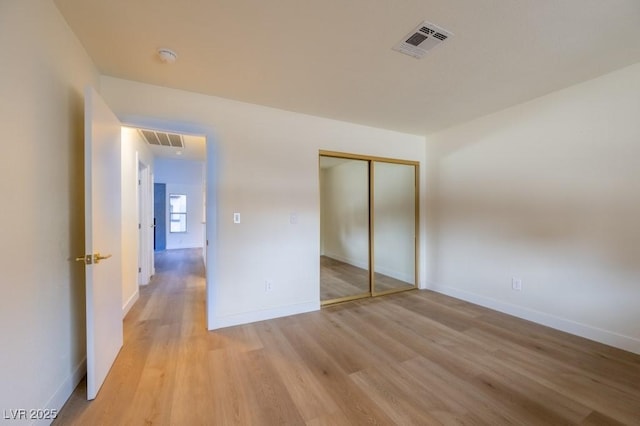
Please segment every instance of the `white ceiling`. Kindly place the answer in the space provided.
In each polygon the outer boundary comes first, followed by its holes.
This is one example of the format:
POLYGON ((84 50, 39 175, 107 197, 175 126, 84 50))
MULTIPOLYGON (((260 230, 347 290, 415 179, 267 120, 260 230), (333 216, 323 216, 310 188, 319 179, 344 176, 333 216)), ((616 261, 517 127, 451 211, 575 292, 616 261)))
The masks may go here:
POLYGON ((103 74, 330 118, 423 135, 539 96, 640 61, 640 0, 332 0, 312 1, 290 0, 193 0, 186 2, 163 0, 55 0, 56 4, 103 74), (454 36, 419 60, 395 52, 391 48, 424 19, 453 32, 454 36), (177 51, 179 60, 173 65, 162 64, 154 53, 162 46, 177 51))

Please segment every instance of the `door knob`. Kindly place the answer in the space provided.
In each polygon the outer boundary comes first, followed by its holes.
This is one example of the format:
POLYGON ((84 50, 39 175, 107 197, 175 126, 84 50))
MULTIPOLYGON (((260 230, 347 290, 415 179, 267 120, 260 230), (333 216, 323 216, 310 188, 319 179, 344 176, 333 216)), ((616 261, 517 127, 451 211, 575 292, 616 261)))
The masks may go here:
POLYGON ((99 253, 95 253, 94 255, 86 255, 78 257, 75 258, 75 261, 85 263, 86 265, 95 264, 99 263, 102 259, 103 260, 107 259, 113 256, 110 254, 103 256, 99 253))
POLYGON ((109 258, 113 256, 110 254, 102 256, 100 253, 97 253, 93 255, 93 263, 97 264, 98 263, 102 260, 108 259, 109 258))

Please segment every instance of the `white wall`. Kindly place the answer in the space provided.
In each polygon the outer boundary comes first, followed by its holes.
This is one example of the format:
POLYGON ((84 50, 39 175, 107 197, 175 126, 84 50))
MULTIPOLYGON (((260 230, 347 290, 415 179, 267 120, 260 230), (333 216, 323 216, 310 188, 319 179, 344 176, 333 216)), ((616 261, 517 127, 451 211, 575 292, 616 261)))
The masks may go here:
POLYGON ((104 96, 114 111, 126 121, 141 117, 184 123, 195 123, 211 130, 207 149, 211 156, 213 175, 208 175, 207 202, 215 204, 214 216, 207 218, 209 239, 208 262, 216 264, 209 271, 213 304, 209 305, 209 326, 216 327, 311 310, 319 308, 319 261, 320 234, 318 153, 320 149, 358 153, 369 155, 423 161, 425 154, 424 138, 417 136, 314 117, 208 96, 105 77, 102 81, 104 96), (242 213, 242 224, 232 224, 233 211, 242 213), (265 280, 273 281, 273 290, 265 294, 265 280), (290 213, 297 213, 297 224, 290 224, 290 213))
POLYGON ((166 249, 192 248, 201 248, 204 244, 203 190, 204 162, 199 161, 157 158, 155 169, 155 183, 166 183, 166 235, 166 249), (169 233, 170 222, 169 217, 169 194, 183 194, 187 196, 187 233, 169 233))
POLYGON ((98 88, 99 80, 93 64, 51 1, 45 0, 1 1, 0 8, 0 122, 4 141, 0 164, 3 176, 0 186, 4 206, 20 207, 0 210, 1 256, 0 334, 3 343, 0 352, 0 409, 60 408, 85 372, 85 315, 84 266, 72 259, 84 254, 83 163, 83 89, 88 83, 98 88))
POLYGON ((640 349, 640 216, 640 63, 601 77, 428 137, 437 163, 437 248, 431 261, 435 268, 432 285, 437 290, 639 353, 640 349), (511 290, 511 277, 522 278, 522 292, 511 290))
POLYGON ((139 231, 138 226, 139 221, 138 190, 138 163, 142 162, 153 170, 153 155, 150 150, 135 129, 122 127, 122 148, 121 152, 122 176, 121 180, 122 196, 122 277, 123 311, 125 315, 139 297, 138 274, 139 231))

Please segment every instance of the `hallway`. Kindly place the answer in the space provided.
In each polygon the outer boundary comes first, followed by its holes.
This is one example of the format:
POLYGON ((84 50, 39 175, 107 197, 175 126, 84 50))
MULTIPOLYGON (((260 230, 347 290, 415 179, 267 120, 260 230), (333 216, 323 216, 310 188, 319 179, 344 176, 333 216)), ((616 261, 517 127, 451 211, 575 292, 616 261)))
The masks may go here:
POLYGON ((156 272, 150 284, 140 288, 140 297, 124 320, 124 344, 96 400, 90 402, 86 401, 86 382, 82 381, 64 407, 54 424, 104 425, 165 424, 183 423, 178 419, 197 419, 196 399, 203 400, 208 375, 207 368, 207 352, 214 336, 207 332, 205 324, 205 273, 201 249, 181 249, 156 252, 156 272), (180 412, 180 407, 184 408, 186 412, 180 412))

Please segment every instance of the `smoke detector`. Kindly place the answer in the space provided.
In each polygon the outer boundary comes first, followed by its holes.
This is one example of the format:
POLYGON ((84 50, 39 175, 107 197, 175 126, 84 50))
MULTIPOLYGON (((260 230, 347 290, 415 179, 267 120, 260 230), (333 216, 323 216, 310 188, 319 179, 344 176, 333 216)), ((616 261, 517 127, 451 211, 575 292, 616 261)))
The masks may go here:
POLYGON ((423 58, 427 52, 452 37, 452 33, 430 22, 424 21, 392 48, 394 50, 419 59, 423 58))
POLYGON ((174 63, 177 59, 177 54, 173 51, 169 49, 165 48, 162 48, 157 51, 159 57, 162 62, 167 63, 174 63))

